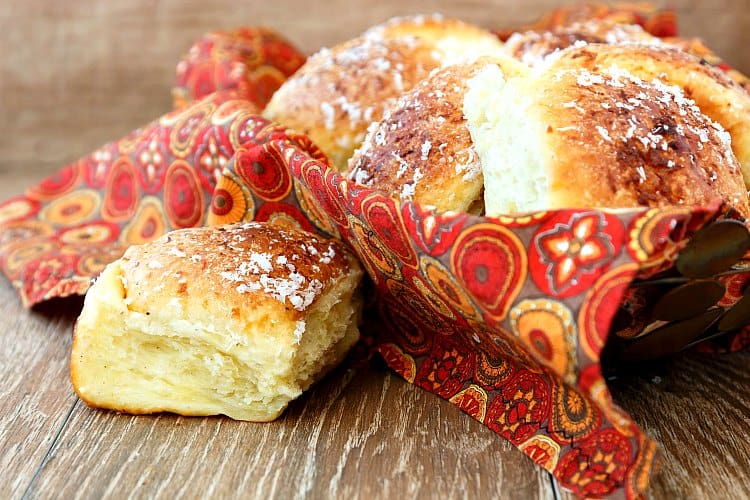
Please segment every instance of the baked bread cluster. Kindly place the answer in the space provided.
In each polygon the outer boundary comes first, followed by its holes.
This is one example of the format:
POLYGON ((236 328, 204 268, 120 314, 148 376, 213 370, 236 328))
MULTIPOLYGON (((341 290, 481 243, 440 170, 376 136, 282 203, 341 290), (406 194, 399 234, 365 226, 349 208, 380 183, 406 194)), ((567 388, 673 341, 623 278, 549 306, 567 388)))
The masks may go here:
POLYGON ((266 421, 276 418, 290 402, 342 360, 359 337, 358 324, 362 300, 357 286, 363 274, 359 264, 338 241, 324 239, 302 231, 258 223, 177 230, 152 243, 129 248, 122 258, 107 266, 88 293, 75 329, 71 360, 71 375, 75 392, 90 406, 137 414, 169 411, 185 415, 225 415, 239 420, 266 421))
POLYGON ((750 94, 729 76, 673 43, 662 42, 636 26, 614 24, 608 21, 587 21, 545 32, 525 32, 510 36, 501 53, 449 66, 434 72, 385 110, 383 119, 372 124, 363 142, 349 161, 346 174, 351 181, 384 190, 392 196, 443 210, 457 210, 493 216, 557 208, 618 208, 705 204, 720 199, 732 204, 743 216, 750 216, 746 184, 750 183, 750 94))

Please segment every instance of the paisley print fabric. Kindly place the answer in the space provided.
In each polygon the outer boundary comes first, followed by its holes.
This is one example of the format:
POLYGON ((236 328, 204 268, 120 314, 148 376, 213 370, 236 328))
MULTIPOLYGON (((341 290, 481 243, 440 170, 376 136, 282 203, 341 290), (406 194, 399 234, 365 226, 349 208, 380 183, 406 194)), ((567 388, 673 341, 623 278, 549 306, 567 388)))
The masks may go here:
POLYGON ((177 66, 175 87, 171 90, 175 109, 179 109, 216 91, 233 91, 237 97, 251 102, 262 109, 267 103, 277 88, 305 62, 305 56, 288 41, 277 33, 269 29, 261 27, 244 27, 229 31, 215 31, 207 34, 195 42, 177 66))

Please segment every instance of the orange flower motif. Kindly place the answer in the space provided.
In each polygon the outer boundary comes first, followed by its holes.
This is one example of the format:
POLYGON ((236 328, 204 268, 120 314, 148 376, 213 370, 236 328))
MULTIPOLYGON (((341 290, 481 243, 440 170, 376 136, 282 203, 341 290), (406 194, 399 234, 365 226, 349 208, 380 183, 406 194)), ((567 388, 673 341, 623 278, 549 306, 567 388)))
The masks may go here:
POLYGON ((553 229, 539 234, 536 240, 536 245, 543 263, 548 264, 548 270, 547 275, 551 289, 558 293, 563 292, 566 288, 577 285, 580 274, 608 261, 614 256, 615 250, 610 235, 604 232, 606 222, 600 213, 583 213, 573 215, 568 224, 557 223, 553 229))

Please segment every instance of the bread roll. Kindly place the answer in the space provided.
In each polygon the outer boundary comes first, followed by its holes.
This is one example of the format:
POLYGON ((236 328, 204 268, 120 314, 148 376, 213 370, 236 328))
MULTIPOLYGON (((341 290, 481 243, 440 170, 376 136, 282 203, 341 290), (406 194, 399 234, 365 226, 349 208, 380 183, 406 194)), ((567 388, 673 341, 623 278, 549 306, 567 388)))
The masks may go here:
POLYGON ((424 206, 431 206, 441 211, 453 210, 479 214, 484 211, 482 166, 475 150, 464 118, 463 105, 468 80, 488 65, 498 67, 506 74, 516 75, 527 73, 528 69, 513 60, 485 57, 473 62, 453 65, 436 71, 397 101, 380 122, 372 124, 362 145, 349 162, 348 178, 360 184, 376 188, 402 200, 412 200, 424 206))
POLYGON ((397 18, 370 29, 361 36, 311 56, 299 71, 283 84, 274 95, 263 114, 268 119, 279 122, 308 135, 329 157, 335 167, 340 171, 344 171, 353 152, 360 144, 370 123, 381 119, 385 108, 425 77, 435 68, 488 54, 500 52, 502 44, 492 33, 460 21, 434 16, 420 16, 408 18, 397 18))
POLYGON ((591 43, 616 44, 629 43, 654 44, 658 45, 662 43, 660 39, 646 32, 639 25, 623 24, 604 19, 596 19, 557 27, 550 30, 533 30, 514 33, 505 41, 504 50, 513 57, 532 67, 542 63, 546 57, 560 50, 576 45, 591 43))
POLYGON ((700 39, 696 38, 684 38, 671 36, 660 38, 649 33, 640 26, 633 24, 623 24, 617 20, 605 19, 592 19, 545 29, 539 29, 512 33, 505 42, 504 49, 510 55, 532 67, 542 63, 546 57, 568 47, 590 43, 623 44, 641 44, 674 47, 700 58, 702 62, 718 68, 746 90, 750 92, 750 78, 731 68, 700 39))
POLYGON ((750 188, 750 94, 723 71, 707 64, 701 59, 678 48, 667 45, 617 44, 573 47, 557 52, 552 63, 556 68, 584 69, 595 72, 611 68, 619 68, 628 71, 637 77, 648 81, 658 78, 667 84, 679 86, 686 96, 695 101, 701 111, 728 131, 732 139, 732 148, 740 163, 746 185, 750 188))
POLYGON ((362 301, 356 289, 363 272, 355 259, 338 242, 325 240, 304 232, 256 223, 175 231, 150 244, 129 248, 123 257, 108 266, 89 291, 75 329, 71 359, 71 376, 75 392, 90 406, 137 414, 167 411, 185 415, 225 415, 238 420, 267 421, 276 418, 290 402, 341 360, 358 338, 357 324, 362 301))
POLYGON ((669 37, 662 39, 664 43, 678 48, 695 56, 726 73, 729 77, 743 88, 750 93, 750 79, 744 74, 732 68, 725 62, 700 39, 696 38, 669 37))
MULTIPOLYGON (((484 169, 486 211, 487 215, 571 207, 627 207, 704 204, 719 198, 729 201, 745 216, 749 215, 747 194, 729 136, 721 126, 710 119, 678 88, 655 79, 647 81, 614 66, 604 66, 598 72, 568 62, 568 54, 525 78, 505 78, 497 68, 487 67, 469 82, 464 107, 471 135, 484 169)), ((596 58, 598 48, 605 50, 611 47, 591 45, 571 52, 581 59, 596 58)))

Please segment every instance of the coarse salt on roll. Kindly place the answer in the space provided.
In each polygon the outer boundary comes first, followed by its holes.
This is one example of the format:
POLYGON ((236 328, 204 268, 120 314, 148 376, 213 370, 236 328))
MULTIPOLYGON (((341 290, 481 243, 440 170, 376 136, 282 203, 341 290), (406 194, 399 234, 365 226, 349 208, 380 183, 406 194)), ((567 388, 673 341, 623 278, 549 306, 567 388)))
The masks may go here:
POLYGON ((357 288, 363 273, 358 263, 339 242, 292 229, 282 229, 268 224, 250 223, 239 225, 177 230, 152 243, 129 248, 122 258, 108 265, 89 291, 75 329, 71 360, 71 376, 75 392, 90 406, 137 414, 167 411, 185 415, 225 415, 238 420, 267 421, 276 418, 290 402, 343 359, 358 337, 358 322, 362 301, 357 288))
MULTIPOLYGON (((680 88, 655 79, 645 80, 615 66, 605 66, 598 72, 566 63, 564 55, 524 78, 507 78, 498 70, 489 67, 469 82, 464 108, 473 142, 483 164, 486 214, 490 215, 572 207, 627 207, 705 204, 720 198, 732 204, 745 216, 750 215, 746 191, 738 162, 732 151, 730 136, 721 126, 706 116, 680 88)), ((595 52, 609 48, 603 44, 571 50, 595 52)))
POLYGON ((348 160, 362 141, 370 123, 381 119, 385 109, 403 93, 409 91, 435 68, 477 58, 483 55, 498 53, 502 50, 502 44, 495 35, 488 31, 464 22, 434 15, 396 18, 371 28, 358 37, 314 54, 274 95, 263 114, 267 119, 279 122, 308 135, 328 156, 338 171, 345 171, 348 160))

